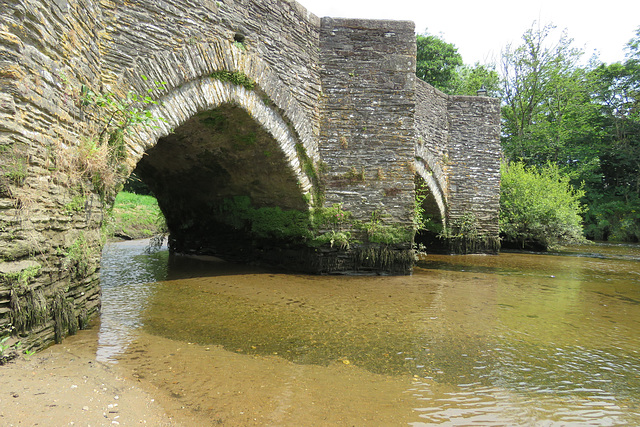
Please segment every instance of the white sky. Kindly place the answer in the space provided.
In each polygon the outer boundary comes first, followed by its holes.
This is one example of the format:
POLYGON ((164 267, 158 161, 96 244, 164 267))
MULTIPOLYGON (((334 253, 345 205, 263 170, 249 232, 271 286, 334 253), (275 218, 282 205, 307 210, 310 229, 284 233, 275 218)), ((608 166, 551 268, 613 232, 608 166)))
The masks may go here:
POLYGON ((296 0, 317 16, 378 19, 412 20, 416 25, 416 32, 421 33, 428 29, 429 33, 437 35, 456 46, 466 64, 498 62, 501 50, 508 43, 519 44, 523 33, 536 21, 542 24, 554 23, 559 31, 566 28, 570 37, 574 39, 574 47, 583 48, 587 60, 595 50, 603 62, 610 63, 624 60, 624 46, 634 35, 640 23, 640 0, 426 0, 296 0))

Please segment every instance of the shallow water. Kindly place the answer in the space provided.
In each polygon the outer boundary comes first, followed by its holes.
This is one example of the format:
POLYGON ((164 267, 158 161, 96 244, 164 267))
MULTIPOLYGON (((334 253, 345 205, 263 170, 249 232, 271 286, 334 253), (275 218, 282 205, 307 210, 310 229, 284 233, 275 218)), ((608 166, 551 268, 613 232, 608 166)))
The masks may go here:
POLYGON ((117 363, 169 395, 184 408, 208 424, 333 425, 568 425, 640 425, 640 247, 632 245, 595 245, 576 247, 555 255, 504 253, 498 256, 426 256, 420 260, 412 277, 344 277, 283 274, 249 267, 169 256, 166 251, 145 256, 141 242, 110 244, 103 255, 103 305, 97 358, 117 363))

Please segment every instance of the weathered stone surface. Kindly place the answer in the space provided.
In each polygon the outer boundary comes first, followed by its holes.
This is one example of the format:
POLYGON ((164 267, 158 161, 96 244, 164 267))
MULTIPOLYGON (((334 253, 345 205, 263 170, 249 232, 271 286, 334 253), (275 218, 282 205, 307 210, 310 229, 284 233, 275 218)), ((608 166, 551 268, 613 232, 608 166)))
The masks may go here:
POLYGON ((328 204, 340 203, 360 220, 368 220, 373 211, 378 211, 393 223, 412 227, 414 193, 413 168, 415 149, 414 115, 415 56, 414 24, 410 22, 375 21, 323 18, 321 25, 321 78, 323 86, 323 110, 321 126, 321 157, 326 166, 326 199, 328 204), (396 189, 391 193, 384 191, 391 188, 396 189))
POLYGON ((500 192, 500 130, 499 123, 500 109, 498 100, 484 97, 448 96, 420 80, 416 87, 417 104, 416 113, 416 171, 428 186, 443 222, 453 227, 464 218, 475 220, 484 242, 478 250, 492 252, 499 248, 498 237, 499 198, 500 192))
MULTIPOLYGON (((25 335, 25 345, 41 347, 79 328, 100 309, 99 266, 104 208, 107 204, 73 158, 85 141, 95 141, 104 124, 101 110, 87 107, 81 98, 85 89, 124 96, 129 90, 148 95, 159 104, 150 107, 151 114, 166 120, 155 127, 137 127, 125 136, 128 172, 140 165, 168 213, 174 208, 172 237, 186 251, 214 251, 211 235, 197 242, 193 236, 207 233, 206 227, 184 227, 185 223, 208 223, 228 196, 249 196, 259 205, 307 210, 311 206, 340 204, 362 222, 374 219, 411 231, 414 219, 415 173, 426 179, 444 221, 451 223, 472 211, 486 234, 497 239, 497 203, 499 179, 499 107, 496 100, 445 96, 415 78, 415 32, 411 22, 318 18, 292 0, 156 1, 126 0, 4 0, 0 8, 0 262, 0 336, 9 333, 25 335), (22 323, 12 298, 46 314, 38 322, 22 323), (221 70, 251 80, 251 88, 210 77, 221 70), (217 129, 215 114, 232 114, 233 128, 217 129), (194 207, 194 200, 200 202, 191 218, 183 214, 194 207), (180 163, 183 175, 170 174, 180 163)), ((410 273, 412 262, 409 236, 395 245, 369 244, 364 234, 361 245, 299 249, 276 241, 277 248, 253 244, 244 258, 254 256, 275 264, 300 264, 315 272, 375 272, 410 273)))

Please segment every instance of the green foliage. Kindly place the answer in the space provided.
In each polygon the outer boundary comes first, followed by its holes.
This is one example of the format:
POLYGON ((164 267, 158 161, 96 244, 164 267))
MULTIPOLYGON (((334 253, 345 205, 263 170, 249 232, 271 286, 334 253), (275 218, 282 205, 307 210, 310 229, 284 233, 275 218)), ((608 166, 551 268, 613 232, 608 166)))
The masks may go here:
POLYGON ((5 337, 0 338, 0 357, 3 357, 5 353, 10 347, 11 346, 5 343, 9 340, 9 336, 5 336, 5 337))
POLYGON ((108 235, 130 239, 149 238, 158 235, 165 235, 167 232, 166 222, 155 198, 149 195, 141 195, 122 191, 116 196, 112 211, 112 217, 108 225, 108 235))
POLYGON ((483 65, 477 63, 472 67, 467 65, 463 65, 457 68, 456 73, 452 81, 452 86, 451 93, 455 95, 459 95, 476 96, 482 87, 486 92, 486 96, 499 98, 500 94, 500 78, 494 66, 490 65, 483 65))
POLYGON ((418 231, 427 229, 427 224, 429 221, 429 219, 424 208, 424 202, 430 192, 427 186, 424 181, 420 178, 416 178, 416 182, 414 204, 414 222, 415 230, 418 231))
POLYGON ((436 36, 425 33, 426 34, 416 36, 417 48, 416 76, 446 93, 452 93, 454 88, 454 84, 457 68, 463 64, 461 56, 454 45, 446 42, 436 36))
POLYGON ((607 198, 601 196, 599 201, 592 204, 585 218, 585 233, 587 237, 596 240, 624 241, 633 242, 640 242, 640 199, 636 197, 628 202, 624 200, 607 198))
POLYGON ((16 185, 19 186, 23 185, 26 179, 27 173, 27 162, 26 158, 22 157, 14 157, 9 164, 5 169, 4 173, 7 178, 16 185))
MULTIPOLYGON (((158 103, 150 96, 155 89, 164 89, 166 82, 155 81, 155 87, 148 89, 146 94, 140 94, 132 90, 121 96, 111 93, 104 93, 96 92, 83 85, 81 92, 81 105, 86 108, 93 108, 95 112, 102 122, 102 126, 94 137, 79 143, 71 152, 70 159, 67 150, 59 150, 58 157, 62 156, 67 170, 76 172, 77 180, 81 182, 87 180, 92 183, 95 191, 106 201, 112 201, 122 184, 128 172, 125 165, 127 154, 125 141, 126 135, 134 126, 140 125, 155 127, 155 123, 165 120, 154 116, 147 108, 158 103)), ((147 76, 141 76, 143 80, 147 81, 147 76)))
POLYGON ((21 345, 20 341, 9 343, 10 336, 9 335, 0 338, 0 365, 4 364, 15 357, 15 352, 21 345), (10 354, 11 351, 14 354, 10 354))
POLYGON ((578 65, 582 52, 572 47, 572 41, 564 32, 554 42, 552 25, 541 28, 528 30, 523 36, 522 44, 515 48, 509 47, 503 54, 503 144, 504 155, 511 161, 521 161, 531 166, 543 167, 549 162, 556 164, 572 181, 574 185, 584 183, 584 202, 588 207, 584 214, 585 228, 588 238, 638 241, 636 212, 640 195, 640 56, 640 27, 628 45, 626 61, 607 65, 594 60, 583 66, 578 65))
POLYGON ((249 197, 243 196, 237 196, 230 199, 225 199, 220 209, 219 220, 237 229, 247 230, 257 238, 268 239, 279 239, 293 241, 303 241, 311 237, 309 213, 295 210, 284 210, 278 207, 268 207, 254 208, 249 197))
MULTIPOLYGON (((28 157, 24 154, 14 145, 11 149, 3 145, 0 149, 0 187, 3 187, 10 183, 16 186, 22 186, 26 180, 28 165, 28 157)), ((9 192, 7 189, 1 192, 9 192)))
POLYGON ((567 176, 561 174, 557 166, 549 164, 543 168, 527 167, 521 162, 503 162, 502 169, 500 231, 504 241, 523 247, 541 247, 545 249, 559 244, 583 242, 581 213, 585 210, 579 200, 585 195, 583 190, 573 188, 567 176))
POLYGON ((410 242, 414 231, 394 224, 385 224, 380 212, 373 212, 371 221, 365 222, 354 220, 352 212, 343 210, 339 203, 327 208, 315 208, 310 211, 304 212, 293 210, 283 210, 278 207, 266 207, 256 208, 252 206, 249 198, 244 196, 238 196, 231 199, 225 199, 220 209, 218 220, 238 230, 244 230, 250 233, 253 237, 261 239, 277 239, 316 247, 328 244, 333 247, 337 246, 343 249, 348 249, 356 241, 352 231, 360 230, 365 232, 370 242, 390 244, 410 242))
POLYGON ((395 224, 385 224, 384 221, 382 212, 376 210, 372 212, 370 221, 361 224, 357 224, 361 229, 365 231, 370 242, 388 244, 394 244, 408 242, 412 240, 414 230, 395 224))
POLYGON ((253 90, 256 86, 256 82, 242 72, 236 71, 233 72, 225 70, 220 70, 212 73, 210 77, 218 80, 223 81, 229 82, 235 85, 241 86, 248 90, 253 90))
POLYGON ((337 231, 331 230, 317 236, 310 242, 311 246, 315 246, 317 247, 329 244, 331 248, 335 246, 341 249, 349 249, 352 242, 352 236, 350 232, 346 231, 337 231))
POLYGON ((86 203, 86 196, 83 194, 78 194, 73 196, 72 200, 63 207, 68 214, 72 214, 76 212, 80 212, 84 211, 86 203))
POLYGON ((342 204, 334 204, 333 206, 324 208, 315 208, 312 212, 311 223, 310 225, 313 229, 322 231, 329 230, 336 232, 351 229, 354 224, 353 214, 349 211, 342 210, 342 204))
POLYGON ((503 124, 503 145, 507 158, 512 160, 521 159, 529 165, 541 166, 550 161, 558 164, 582 161, 580 150, 574 150, 575 144, 594 136, 597 110, 590 102, 591 86, 588 70, 577 67, 583 52, 572 47, 573 40, 563 31, 555 44, 552 39, 555 26, 549 25, 542 28, 531 28, 524 33, 521 44, 516 47, 508 46, 503 53, 502 63, 504 105, 502 110, 503 124))
MULTIPOLYGON (((140 94, 130 89, 123 97, 110 92, 104 93, 96 92, 83 85, 81 92, 81 105, 86 106, 96 106, 101 114, 103 126, 97 138, 99 145, 107 141, 114 149, 112 154, 115 159, 120 159, 124 156, 123 139, 124 134, 134 126, 139 124, 151 126, 155 123, 164 119, 156 117, 146 108, 150 105, 158 104, 151 96, 154 90, 165 88, 166 82, 155 81, 155 88, 148 88, 146 94, 140 94)), ((140 76, 145 81, 149 80, 145 75, 140 76)))
POLYGON ((0 283, 5 283, 12 287, 26 287, 31 281, 31 280, 39 275, 42 267, 38 265, 34 265, 21 270, 21 271, 9 273, 0 273, 0 283))

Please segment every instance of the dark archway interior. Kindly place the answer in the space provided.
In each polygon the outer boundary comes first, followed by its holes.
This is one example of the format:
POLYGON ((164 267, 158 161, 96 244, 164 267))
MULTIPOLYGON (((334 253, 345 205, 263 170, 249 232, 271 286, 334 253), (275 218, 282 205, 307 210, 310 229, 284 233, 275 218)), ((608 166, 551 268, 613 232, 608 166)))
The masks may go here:
POLYGON ((180 126, 171 134, 160 139, 139 162, 134 172, 154 193, 165 216, 170 233, 169 244, 172 252, 216 255, 225 259, 246 261, 251 255, 256 242, 249 223, 240 218, 237 209, 277 207, 283 210, 309 211, 296 177, 286 160, 278 142, 242 108, 233 104, 224 104, 215 109, 199 113, 180 126))
POLYGON ((418 231, 415 236, 415 243, 424 245, 428 252, 446 252, 446 247, 443 240, 438 237, 442 230, 443 224, 443 219, 439 207, 433 194, 425 182, 420 176, 416 175, 416 188, 417 196, 422 199, 422 203, 423 215, 426 220, 426 229, 418 231))

